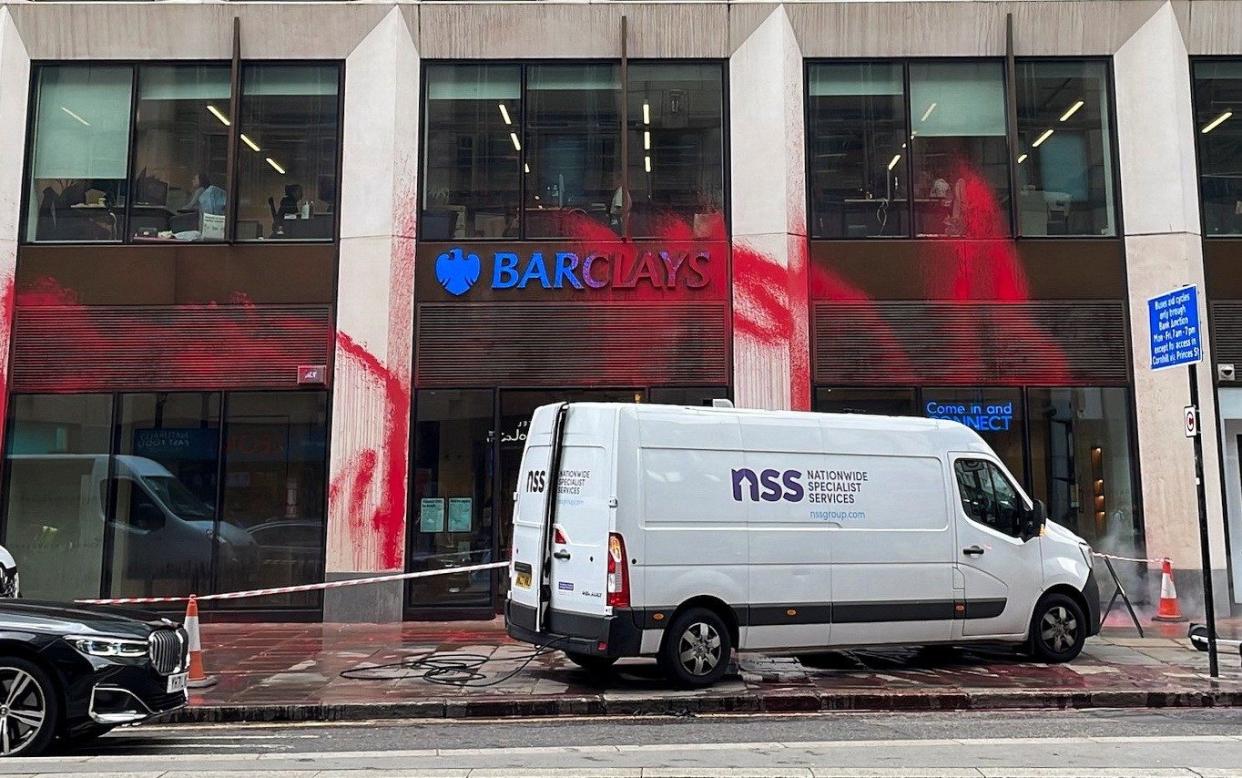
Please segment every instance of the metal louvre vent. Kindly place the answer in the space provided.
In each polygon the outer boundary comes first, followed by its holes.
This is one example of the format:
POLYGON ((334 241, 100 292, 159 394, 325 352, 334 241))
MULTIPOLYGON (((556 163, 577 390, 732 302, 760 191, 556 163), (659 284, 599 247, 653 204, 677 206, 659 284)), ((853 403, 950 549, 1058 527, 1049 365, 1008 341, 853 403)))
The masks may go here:
POLYGON ((1214 362, 1242 365, 1242 300, 1218 300, 1209 303, 1211 344, 1214 362))
POLYGON ((188 643, 184 630, 160 629, 153 632, 148 639, 151 662, 156 671, 164 676, 180 672, 187 666, 188 643))
POLYGON ((727 384, 730 365, 729 310, 726 302, 659 303, 513 303, 495 304, 421 303, 418 307, 418 339, 416 355, 416 379, 418 387, 514 386, 636 386, 677 383, 700 385, 727 384))
POLYGON ((144 306, 122 307, 52 306, 19 308, 15 313, 12 377, 14 391, 39 392, 147 389, 151 390, 263 388, 282 389, 296 388, 299 364, 329 364, 333 335, 330 306, 259 305, 255 306, 144 306))
POLYGON ((817 384, 947 384, 956 385, 1007 384, 1036 384, 1055 385, 1121 383, 1129 379, 1129 356, 1125 308, 1121 301, 1050 301, 967 303, 928 301, 826 301, 814 303, 814 373, 817 384))

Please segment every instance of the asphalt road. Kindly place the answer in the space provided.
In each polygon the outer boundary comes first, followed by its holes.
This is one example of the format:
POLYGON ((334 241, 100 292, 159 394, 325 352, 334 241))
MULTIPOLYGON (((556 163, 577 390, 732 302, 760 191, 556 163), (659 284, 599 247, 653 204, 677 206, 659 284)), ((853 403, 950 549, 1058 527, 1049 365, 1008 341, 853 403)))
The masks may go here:
POLYGON ((834 714, 743 717, 530 719, 481 722, 382 722, 310 725, 141 727, 112 733, 89 747, 40 758, 1 761, 0 774, 38 775, 84 773, 153 778, 157 776, 264 775, 298 778, 341 776, 454 776, 615 776, 619 778, 646 776, 918 776, 1189 776, 1242 777, 1242 710, 1196 710, 948 713, 944 714, 834 714))

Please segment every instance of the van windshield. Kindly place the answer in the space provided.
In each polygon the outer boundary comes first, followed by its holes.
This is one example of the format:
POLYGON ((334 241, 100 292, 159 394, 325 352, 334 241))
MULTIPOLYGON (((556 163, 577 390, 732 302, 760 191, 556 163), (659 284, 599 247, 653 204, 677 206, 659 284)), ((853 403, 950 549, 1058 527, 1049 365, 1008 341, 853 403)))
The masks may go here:
POLYGON ((192 493, 178 480, 171 476, 143 476, 142 481, 158 499, 168 507, 174 515, 187 520, 214 520, 214 510, 192 493))

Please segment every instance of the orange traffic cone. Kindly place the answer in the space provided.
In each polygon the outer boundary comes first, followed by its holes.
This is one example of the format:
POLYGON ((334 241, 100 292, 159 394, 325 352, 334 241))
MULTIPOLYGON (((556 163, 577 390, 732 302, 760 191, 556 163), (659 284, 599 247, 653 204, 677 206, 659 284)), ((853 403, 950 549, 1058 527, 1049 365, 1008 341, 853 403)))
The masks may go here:
POLYGON ((203 656, 199 627, 199 617, 196 597, 191 595, 188 603, 184 626, 188 634, 189 652, 189 669, 187 683, 188 688, 205 688, 213 685, 218 681, 215 677, 207 676, 204 669, 203 656))
POLYGON ((1157 614, 1152 619, 1156 621, 1171 622, 1187 621, 1185 617, 1181 614, 1177 599, 1176 591, 1172 576, 1172 566, 1169 558, 1163 559, 1160 598, 1157 614))

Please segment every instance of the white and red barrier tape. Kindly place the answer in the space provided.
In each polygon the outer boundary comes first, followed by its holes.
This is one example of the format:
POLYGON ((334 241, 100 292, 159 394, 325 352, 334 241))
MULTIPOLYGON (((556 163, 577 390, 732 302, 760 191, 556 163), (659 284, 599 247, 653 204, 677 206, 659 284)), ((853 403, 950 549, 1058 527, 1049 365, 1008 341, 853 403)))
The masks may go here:
POLYGON ((1121 556, 1101 553, 1092 551, 1094 557, 1107 558, 1112 560, 1152 564, 1162 564, 1167 558, 1138 558, 1121 556))
POLYGON ((436 570, 386 575, 310 584, 203 595, 116 598, 106 599, 80 599, 74 601, 81 604, 99 604, 116 605, 169 603, 189 601, 193 596, 197 601, 228 600, 321 590, 402 580, 406 580, 441 575, 489 570, 509 566, 509 561, 504 561, 436 570))

